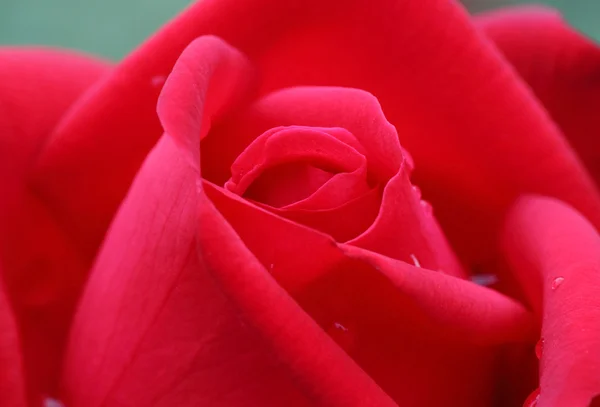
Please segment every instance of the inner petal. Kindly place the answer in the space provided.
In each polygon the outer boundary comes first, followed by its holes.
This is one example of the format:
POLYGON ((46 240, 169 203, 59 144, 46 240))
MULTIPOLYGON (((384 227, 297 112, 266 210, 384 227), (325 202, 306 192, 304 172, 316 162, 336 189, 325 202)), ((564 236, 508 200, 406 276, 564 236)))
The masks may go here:
POLYGON ((334 176, 334 174, 305 162, 293 162, 291 163, 285 163, 275 167, 267 168, 249 187, 245 192, 243 196, 252 200, 266 204, 273 207, 280 208, 304 200, 312 195, 328 181, 334 176))
POLYGON ((366 157, 359 151, 361 146, 349 131, 339 128, 321 128, 298 126, 276 127, 267 131, 257 138, 240 154, 231 167, 231 178, 225 184, 225 188, 237 194, 274 208, 292 208, 308 210, 328 209, 339 206, 368 192, 372 188, 369 184, 366 157))

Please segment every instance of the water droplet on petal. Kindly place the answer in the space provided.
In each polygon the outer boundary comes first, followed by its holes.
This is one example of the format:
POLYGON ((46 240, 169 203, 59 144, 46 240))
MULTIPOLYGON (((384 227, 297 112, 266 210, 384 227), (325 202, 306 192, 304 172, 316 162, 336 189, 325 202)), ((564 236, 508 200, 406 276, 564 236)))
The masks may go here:
POLYGON ((404 162, 406 166, 407 172, 410 174, 414 169, 414 161, 412 157, 408 151, 406 149, 402 148, 402 152, 405 160, 404 162))
POLYGON ((537 343, 536 342, 535 351, 536 357, 539 359, 541 359, 543 351, 544 341, 543 337, 542 339, 541 337, 537 343))
POLYGON ((335 329, 339 329, 345 332, 348 332, 348 329, 342 325, 342 324, 338 322, 334 322, 334 324, 333 324, 335 329))
POLYGON ((46 398, 44 402, 44 403, 43 407, 64 407, 62 403, 59 401, 55 399, 50 398, 46 398))
POLYGON ((524 401, 523 407, 535 407, 537 406, 540 395, 540 389, 538 388, 533 392, 532 392, 528 398, 524 401))
POLYGON ((416 195, 418 199, 420 199, 422 195, 422 193, 419 187, 415 185, 412 185, 412 189, 415 194, 416 195))
POLYGON ((499 281, 498 277, 494 274, 475 274, 477 275, 472 275, 470 278, 473 283, 483 286, 490 286, 495 284, 499 281))
POLYGON ((339 322, 334 322, 327 331, 327 334, 343 349, 347 352, 353 348, 355 340, 353 332, 345 325, 339 322))
POLYGON ((164 84, 166 80, 166 76, 162 75, 156 75, 151 78, 151 84, 153 87, 160 88, 164 84))
POLYGON ((421 199, 420 204, 426 214, 430 215, 433 213, 433 209, 432 205, 428 202, 424 200, 422 200, 421 199))
POLYGON ((410 254, 410 256, 412 260, 414 265, 417 267, 421 268, 421 265, 418 259, 414 254, 410 254))
POLYGON ((556 290, 564 281, 564 277, 557 277, 552 281, 551 288, 552 290, 556 290))

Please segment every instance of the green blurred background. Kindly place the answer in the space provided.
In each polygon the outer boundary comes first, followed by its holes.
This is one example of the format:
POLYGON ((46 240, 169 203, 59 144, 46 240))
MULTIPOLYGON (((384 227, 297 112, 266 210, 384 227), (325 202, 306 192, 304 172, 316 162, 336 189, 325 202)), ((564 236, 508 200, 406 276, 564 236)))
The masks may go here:
MULTIPOLYGON (((80 49, 114 59, 119 59, 164 23, 188 5, 192 0, 106 0, 102 1, 80 0, 0 0, 0 44, 40 44, 80 49)), ((600 40, 600 0, 545 0, 537 3, 548 4, 561 10, 571 24, 592 37, 600 40)), ((527 2, 512 0, 463 0, 472 11, 478 11, 527 2)))

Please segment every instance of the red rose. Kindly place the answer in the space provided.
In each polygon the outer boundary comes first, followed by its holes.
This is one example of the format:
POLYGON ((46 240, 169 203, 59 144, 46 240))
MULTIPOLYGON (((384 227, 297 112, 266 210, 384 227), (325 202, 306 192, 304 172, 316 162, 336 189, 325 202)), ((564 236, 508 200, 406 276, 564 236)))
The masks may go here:
POLYGON ((600 49, 567 27, 552 10, 523 9, 470 18, 460 6, 447 0, 349 1, 204 0, 196 3, 117 66, 58 51, 4 49, 0 54, 1 265, 4 286, 0 298, 0 406, 54 405, 57 398, 67 407, 144 406, 339 406, 466 407, 523 405, 546 407, 589 407, 600 390, 600 222, 600 139, 594 135, 598 128, 600 49))

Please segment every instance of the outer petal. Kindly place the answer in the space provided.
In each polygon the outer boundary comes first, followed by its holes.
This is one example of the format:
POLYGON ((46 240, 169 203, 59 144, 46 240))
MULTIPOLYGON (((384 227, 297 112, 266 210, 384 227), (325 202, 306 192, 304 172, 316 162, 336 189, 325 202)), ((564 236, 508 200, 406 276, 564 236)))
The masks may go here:
POLYGON ((167 74, 183 48, 193 39, 202 34, 212 34, 223 38, 255 61, 263 77, 262 92, 293 85, 336 85, 366 89, 380 100, 387 117, 397 128, 403 143, 412 153, 420 170, 418 176, 428 183, 427 191, 440 191, 433 202, 464 253, 489 255, 489 239, 471 232, 452 219, 466 219, 475 205, 480 208, 479 224, 492 236, 500 213, 518 193, 529 191, 555 196, 571 203, 600 226, 600 199, 591 180, 556 128, 522 82, 489 42, 473 26, 466 12, 453 1, 441 0, 406 1, 384 0, 374 3, 369 0, 352 0, 340 7, 338 1, 204 0, 195 4, 136 51, 58 128, 38 172, 38 185, 43 195, 51 198, 62 219, 74 228, 85 219, 98 219, 97 234, 104 230, 141 162, 162 132, 153 111, 157 94, 153 79, 167 74), (103 195, 101 200, 88 199, 91 190, 103 195))
POLYGON ((538 405, 542 407, 557 407, 562 406, 587 407, 594 396, 600 395, 600 290, 600 235, 589 222, 578 213, 561 202, 546 198, 525 197, 516 204, 507 220, 504 238, 504 245, 514 272, 522 281, 536 310, 541 313, 543 346, 541 362, 541 393, 538 405))
POLYGON ((2 204, 12 203, 23 188, 27 176, 52 129, 72 103, 100 76, 108 70, 108 66, 100 61, 70 52, 35 48, 12 48, 0 47, 0 174, 0 189, 3 197, 2 204))
POLYGON ((469 337, 471 342, 484 344, 529 340, 533 338, 532 314, 516 301, 492 290, 452 276, 426 269, 420 270, 416 267, 348 244, 341 244, 340 248, 349 257, 363 261, 385 276, 398 290, 398 304, 402 303, 401 297, 405 296, 413 309, 406 313, 417 319, 427 319, 433 325, 429 328, 444 330, 447 334, 463 339, 469 337))
POLYGON ((104 62, 72 52, 38 48, 22 48, 0 47, 0 104, 2 111, 0 118, 2 165, 30 165, 34 154, 39 152, 40 144, 44 142, 54 126, 78 96, 103 74, 108 71, 108 65, 104 62))
POLYGON ((0 291, 0 401, 1 405, 11 407, 27 407, 25 377, 23 368, 21 348, 19 341, 18 329, 16 323, 8 298, 3 287, 0 291))
POLYGON ((319 283, 321 296, 333 296, 338 301, 345 297, 343 310, 354 309, 354 313, 344 314, 338 310, 339 318, 355 330, 356 344, 351 353, 358 362, 400 405, 411 406, 445 405, 450 406, 473 406, 486 405, 507 397, 506 390, 500 387, 504 379, 499 362, 501 345, 513 346, 516 342, 532 340, 532 317, 519 303, 495 292, 463 280, 434 271, 415 267, 377 254, 343 244, 341 249, 349 256, 365 262, 368 268, 355 267, 344 270, 319 283))
POLYGON ((481 15, 476 18, 476 23, 495 44, 535 93, 565 134, 585 165, 600 184, 600 139, 597 135, 600 131, 600 117, 598 113, 600 106, 600 46, 569 27, 556 10, 539 7, 521 7, 481 15))
POLYGON ((66 327, 71 317, 74 295, 80 288, 82 274, 77 253, 65 241, 61 230, 48 215, 43 203, 30 187, 31 170, 53 127, 72 104, 92 83, 109 70, 109 66, 101 61, 69 52, 43 49, 24 49, 2 48, 0 54, 0 258, 2 258, 3 276, 22 336, 30 402, 37 403, 41 393, 53 393, 53 384, 57 379, 57 366, 64 340, 66 327))

